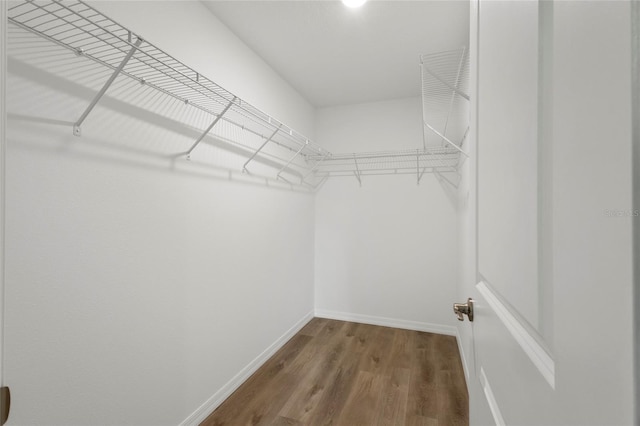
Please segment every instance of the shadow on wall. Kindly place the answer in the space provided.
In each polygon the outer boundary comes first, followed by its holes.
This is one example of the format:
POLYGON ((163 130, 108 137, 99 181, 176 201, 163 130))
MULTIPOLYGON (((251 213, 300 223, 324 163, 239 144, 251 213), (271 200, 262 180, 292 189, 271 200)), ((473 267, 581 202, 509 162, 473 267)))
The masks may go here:
POLYGON ((458 182, 460 178, 460 174, 456 171, 457 172, 439 173, 434 173, 434 176, 441 186, 447 198, 451 204, 455 207, 458 205, 458 201, 459 197, 458 192, 458 184, 455 182, 458 182))

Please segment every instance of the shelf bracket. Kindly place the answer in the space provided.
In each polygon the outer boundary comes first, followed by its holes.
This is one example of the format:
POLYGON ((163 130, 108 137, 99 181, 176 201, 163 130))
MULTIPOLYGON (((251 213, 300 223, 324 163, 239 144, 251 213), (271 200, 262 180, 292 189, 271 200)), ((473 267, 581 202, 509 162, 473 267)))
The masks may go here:
MULTIPOLYGON (((118 76, 143 41, 139 36, 136 41, 118 67, 117 67, 87 108, 81 116, 75 123, 73 127, 73 134, 76 136, 81 136, 81 126, 84 121, 118 76)), ((128 36, 131 36, 130 31, 128 36)))
POLYGON ((253 154, 248 160, 244 163, 242 172, 245 173, 249 173, 247 166, 257 155, 275 136, 279 131, 282 126, 282 124, 280 124, 274 131, 264 142, 253 154))
POLYGON ((433 132, 440 137, 449 144, 465 156, 468 157, 468 154, 462 150, 462 149, 449 139, 445 136, 439 132, 430 125, 424 121, 424 125, 433 132))
POLYGON ((359 183, 359 184, 361 188, 362 184, 360 172, 356 156, 355 152, 353 155, 356 171, 355 169, 354 174, 359 183))
POLYGON ((420 181, 426 171, 428 167, 426 165, 422 170, 419 176, 418 180, 420 181))
POLYGON ((276 176, 276 180, 281 178, 281 174, 294 160, 308 144, 308 140, 307 142, 300 147, 300 148, 292 158, 280 169, 276 176))
POLYGON ((213 128, 218 122, 221 119, 234 103, 236 99, 235 95, 229 103, 223 110, 200 136, 190 148, 186 153, 188 159, 190 159, 191 152, 196 148, 203 139, 213 128))
MULTIPOLYGON (((427 169, 428 168, 430 168, 428 166, 424 166, 420 172, 419 167, 420 167, 419 156, 420 155, 418 152, 417 157, 418 161, 417 162, 417 174, 418 172, 417 180, 418 186, 427 169)), ((436 170, 433 168, 432 166, 432 170, 436 170)))
POLYGON ((462 147, 468 135, 469 130, 469 126, 468 125, 463 136, 460 142, 459 146, 462 147))
POLYGON ((309 176, 319 168, 319 167, 330 154, 328 153, 326 153, 314 166, 308 173, 303 176, 301 180, 301 184, 305 183, 306 178, 309 176))

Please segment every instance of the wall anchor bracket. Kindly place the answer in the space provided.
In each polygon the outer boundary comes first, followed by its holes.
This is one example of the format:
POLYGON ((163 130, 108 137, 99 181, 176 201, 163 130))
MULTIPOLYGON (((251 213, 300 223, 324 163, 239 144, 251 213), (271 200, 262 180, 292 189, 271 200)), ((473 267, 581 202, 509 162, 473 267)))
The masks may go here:
POLYGON ((276 179, 282 179, 281 175, 283 171, 287 168, 302 151, 308 144, 308 140, 306 143, 302 145, 292 158, 279 170, 276 176, 276 179))
POLYGON ((263 143, 253 154, 243 165, 243 173, 249 173, 247 166, 258 154, 275 136, 279 131, 282 126, 283 125, 279 125, 274 131, 263 143))
MULTIPOLYGON (((186 153, 187 159, 190 160, 190 155, 192 151, 196 148, 203 139, 213 128, 231 107, 236 100, 235 95, 229 103, 207 128, 200 136, 190 148, 186 153)), ((185 101, 185 104, 188 104, 188 101, 185 101)))
POLYGON ((105 83, 102 88, 97 94, 81 116, 75 123, 73 127, 73 134, 76 136, 81 136, 81 130, 80 128, 83 122, 112 84, 124 68, 140 45, 143 41, 143 38, 138 38, 125 57, 109 78, 105 83))

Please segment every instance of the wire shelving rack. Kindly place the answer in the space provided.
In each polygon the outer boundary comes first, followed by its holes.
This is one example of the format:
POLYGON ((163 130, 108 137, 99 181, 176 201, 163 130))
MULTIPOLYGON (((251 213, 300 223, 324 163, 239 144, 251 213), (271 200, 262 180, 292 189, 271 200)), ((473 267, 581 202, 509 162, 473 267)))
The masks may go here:
MULTIPOLYGON (((107 68, 111 73, 84 111, 73 123, 73 134, 82 136, 82 125, 118 77, 125 76, 145 87, 154 89, 192 108, 196 108, 210 116, 209 124, 181 154, 188 159, 206 137, 211 136, 224 123, 247 135, 250 142, 230 141, 245 148, 246 160, 242 165, 242 171, 251 174, 255 163, 267 161, 276 173, 275 177, 291 184, 304 185, 316 189, 328 178, 339 176, 354 176, 362 184, 362 175, 415 174, 418 184, 424 174, 455 171, 462 151, 456 142, 424 145, 422 149, 341 154, 332 154, 293 129, 230 92, 81 0, 23 0, 10 3, 8 20, 16 27, 38 36, 77 55, 107 68)), ((452 88, 454 97, 465 89, 455 81, 452 88)), ((447 124, 441 140, 446 140, 447 124)))
POLYGON ((423 144, 425 148, 432 146, 447 146, 459 152, 463 157, 467 155, 462 147, 467 136, 469 128, 468 107, 469 58, 467 48, 421 55, 423 123, 423 144))
POLYGON ((316 161, 316 175, 321 179, 339 176, 354 176, 362 184, 362 176, 373 175, 415 174, 418 184, 425 173, 440 172, 451 172, 456 170, 459 155, 458 151, 445 147, 439 148, 409 150, 362 152, 358 153, 333 155, 329 158, 314 156, 310 157, 311 161, 316 161))

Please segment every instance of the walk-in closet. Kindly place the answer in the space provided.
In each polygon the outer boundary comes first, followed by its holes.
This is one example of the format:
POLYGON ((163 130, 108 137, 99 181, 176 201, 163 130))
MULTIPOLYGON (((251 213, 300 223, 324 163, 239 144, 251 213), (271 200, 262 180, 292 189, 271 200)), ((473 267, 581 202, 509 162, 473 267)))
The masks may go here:
POLYGON ((640 7, 637 2, 324 0, 258 1, 184 0, 142 1, 72 0, 10 0, 0 2, 1 41, 0 70, 1 277, 0 420, 8 426, 181 425, 397 425, 634 424, 637 406, 637 318, 633 247, 640 196, 634 196, 640 98, 640 7))

